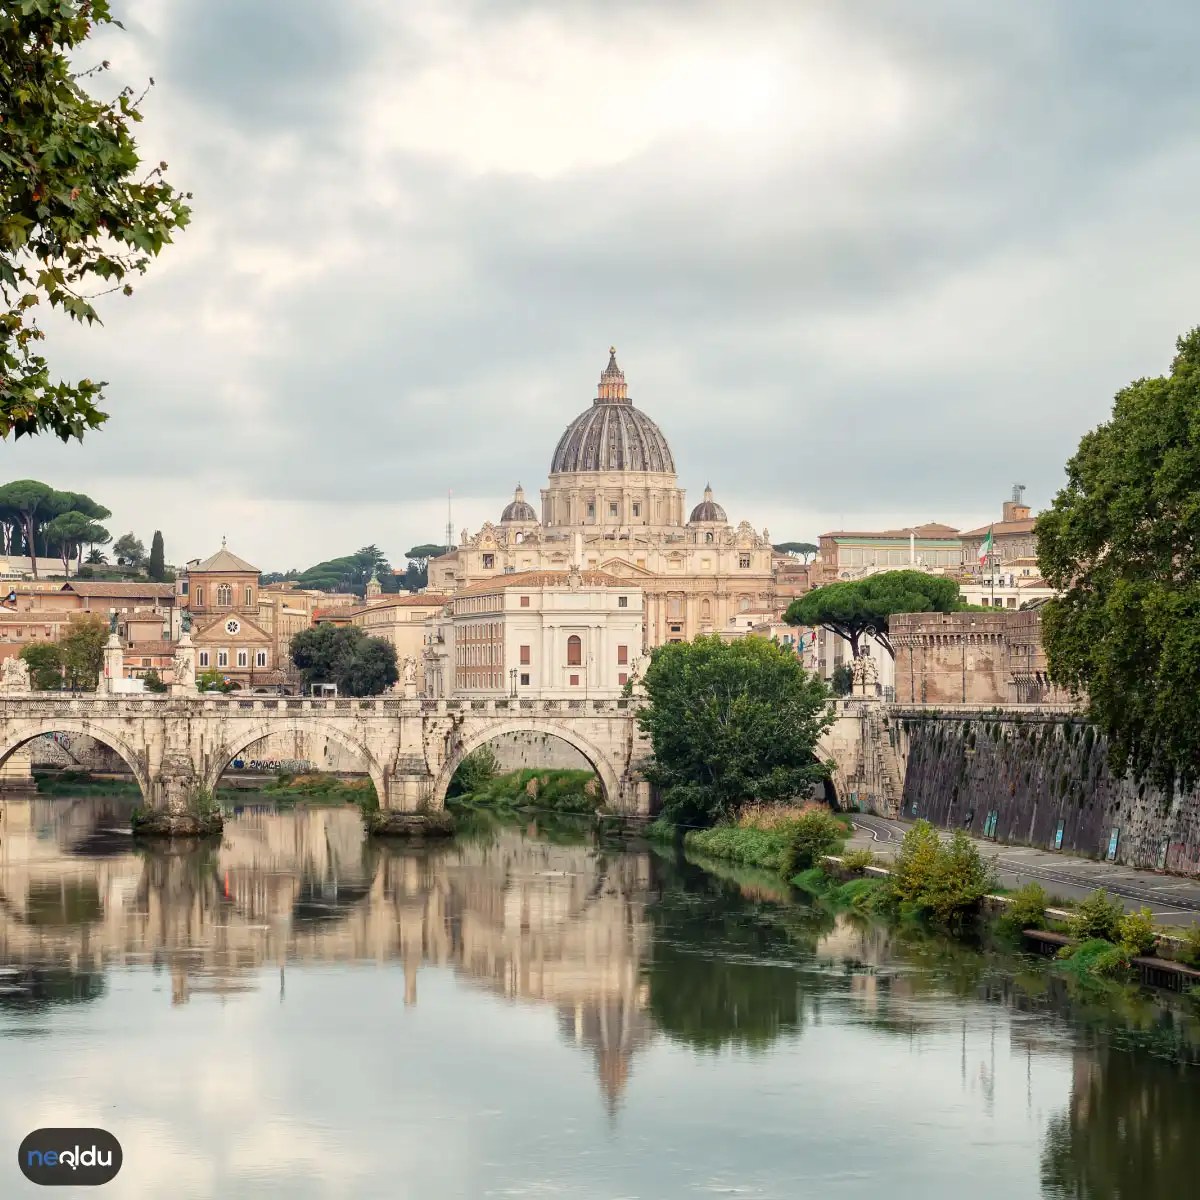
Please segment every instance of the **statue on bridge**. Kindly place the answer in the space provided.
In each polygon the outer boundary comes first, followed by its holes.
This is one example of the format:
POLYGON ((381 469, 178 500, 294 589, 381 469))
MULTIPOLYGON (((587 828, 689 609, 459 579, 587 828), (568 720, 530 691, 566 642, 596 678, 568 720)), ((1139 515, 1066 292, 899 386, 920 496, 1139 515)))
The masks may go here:
POLYGON ((853 695, 857 696, 874 697, 879 694, 878 679, 878 669, 872 657, 867 654, 861 654, 852 662, 853 695))
POLYGON ((29 666, 25 659, 17 656, 4 659, 0 667, 0 693, 7 694, 30 692, 32 688, 29 666))

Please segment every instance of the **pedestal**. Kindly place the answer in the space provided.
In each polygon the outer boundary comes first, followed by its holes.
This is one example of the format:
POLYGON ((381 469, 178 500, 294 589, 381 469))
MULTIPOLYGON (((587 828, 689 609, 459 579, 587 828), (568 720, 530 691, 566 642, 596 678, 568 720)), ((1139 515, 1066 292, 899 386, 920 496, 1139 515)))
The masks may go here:
POLYGON ((113 632, 109 636, 103 651, 103 675, 98 682, 97 691, 102 694, 113 695, 120 689, 120 682, 124 677, 123 651, 117 634, 113 632))
POLYGON ((170 690, 171 696, 193 696, 198 694, 196 679, 196 651, 190 637, 190 632, 184 629, 179 639, 174 660, 174 678, 170 690))

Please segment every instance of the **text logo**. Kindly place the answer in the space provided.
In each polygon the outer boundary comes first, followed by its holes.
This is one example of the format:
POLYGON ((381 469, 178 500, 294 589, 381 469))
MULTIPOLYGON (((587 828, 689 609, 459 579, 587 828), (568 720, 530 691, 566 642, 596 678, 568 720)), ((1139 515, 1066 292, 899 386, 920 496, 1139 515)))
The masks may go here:
POLYGON ((93 1186, 105 1184, 114 1178, 121 1168, 123 1155, 119 1141, 110 1132, 94 1128, 43 1128, 26 1135, 18 1151, 18 1164, 25 1177, 36 1184, 50 1186, 93 1186))

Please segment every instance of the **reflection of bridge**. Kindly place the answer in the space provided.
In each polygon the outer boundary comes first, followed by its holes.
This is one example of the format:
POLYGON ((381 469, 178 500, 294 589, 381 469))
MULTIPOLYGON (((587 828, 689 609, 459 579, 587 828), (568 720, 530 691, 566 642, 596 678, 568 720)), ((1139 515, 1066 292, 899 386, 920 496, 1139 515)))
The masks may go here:
POLYGON ((596 769, 608 806, 629 814, 649 812, 649 789, 638 773, 638 762, 649 752, 635 721, 635 700, 507 700, 440 701, 395 697, 367 699, 244 699, 221 697, 122 697, 36 693, 0 697, 0 765, 34 737, 51 732, 85 733, 113 749, 126 762, 150 807, 180 808, 199 792, 213 790, 230 761, 271 734, 302 732, 322 736, 358 758, 373 781, 382 807, 405 811, 442 807, 452 775, 467 754, 498 735, 528 731, 560 738, 580 752, 596 769))
POLYGON ((98 830, 127 821, 128 803, 94 797, 84 800, 13 799, 0 802, 0 966, 66 967, 85 972, 152 962, 169 970, 174 1004, 200 993, 232 994, 262 985, 261 968, 301 962, 401 963, 405 974, 405 1003, 416 1004, 419 967, 443 967, 505 998, 553 1005, 565 1035, 595 1053, 600 1081, 611 1102, 619 1095, 634 1053, 651 1035, 641 972, 650 954, 645 907, 653 892, 649 854, 606 855, 590 845, 555 845, 506 828, 487 841, 461 840, 423 852, 369 841, 355 812, 345 809, 315 809, 286 814, 245 814, 227 823, 221 844, 186 854, 134 853, 127 840, 99 849, 98 830))

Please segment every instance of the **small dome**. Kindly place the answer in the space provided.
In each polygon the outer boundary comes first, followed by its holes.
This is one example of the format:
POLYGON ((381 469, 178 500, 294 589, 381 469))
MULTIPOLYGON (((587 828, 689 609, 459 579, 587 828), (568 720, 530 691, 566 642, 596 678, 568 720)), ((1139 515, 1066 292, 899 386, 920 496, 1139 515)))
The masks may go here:
POLYGON ((537 522, 538 518, 536 512, 532 506, 526 502, 523 488, 518 484, 515 490, 513 501, 504 508, 501 518, 502 523, 509 522, 537 522))
POLYGON ((710 486, 706 485, 703 501, 693 509, 690 518, 691 523, 705 522, 714 523, 727 523, 727 515, 724 509, 713 500, 713 494, 710 486))
POLYGON ((628 396, 623 372, 618 365, 612 348, 608 365, 601 377, 597 396, 591 407, 575 418, 561 437, 552 459, 550 474, 621 471, 675 474, 675 466, 670 449, 662 432, 652 420, 634 406, 628 396))

